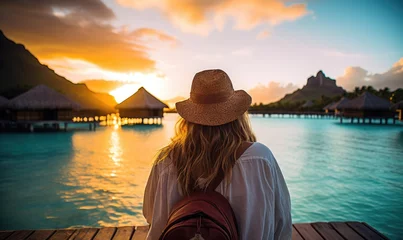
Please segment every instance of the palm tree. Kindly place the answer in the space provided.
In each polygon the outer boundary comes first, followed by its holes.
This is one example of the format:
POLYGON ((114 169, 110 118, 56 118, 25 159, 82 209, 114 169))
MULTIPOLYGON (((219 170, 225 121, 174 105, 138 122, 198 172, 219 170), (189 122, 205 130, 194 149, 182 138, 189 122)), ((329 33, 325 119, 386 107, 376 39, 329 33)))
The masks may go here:
POLYGON ((384 87, 386 88, 380 90, 379 92, 380 92, 381 97, 385 98, 389 98, 391 94, 390 91, 391 90, 387 87, 384 87))
POLYGON ((354 95, 357 96, 360 94, 360 88, 359 87, 355 87, 354 90, 354 95))
POLYGON ((366 89, 366 91, 374 94, 376 93, 376 91, 372 86, 368 86, 366 89))

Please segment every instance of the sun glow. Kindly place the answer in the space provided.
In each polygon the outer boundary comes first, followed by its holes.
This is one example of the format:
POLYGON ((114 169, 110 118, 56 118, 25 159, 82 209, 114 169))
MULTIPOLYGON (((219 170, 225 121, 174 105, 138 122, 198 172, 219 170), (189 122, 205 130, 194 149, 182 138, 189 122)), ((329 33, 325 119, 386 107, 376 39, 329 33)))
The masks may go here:
POLYGON ((140 87, 144 87, 158 98, 161 98, 164 93, 164 86, 166 82, 165 77, 158 75, 160 74, 152 73, 145 74, 141 73, 135 73, 133 74, 127 74, 126 79, 128 79, 127 83, 122 86, 115 89, 109 92, 115 99, 119 103, 123 101, 137 91, 140 87))
POLYGON ((98 79, 119 81, 125 84, 109 92, 115 99, 119 103, 137 91, 140 87, 144 87, 158 98, 163 99, 169 95, 166 90, 167 78, 162 74, 158 72, 140 73, 142 72, 117 72, 103 69, 96 65, 80 59, 61 58, 59 59, 43 60, 42 62, 52 67, 59 74, 66 77, 74 82, 79 82, 79 79, 98 79))
POLYGON ((126 84, 108 93, 111 95, 115 98, 116 102, 120 103, 124 100, 129 97, 135 92, 137 91, 140 86, 141 85, 135 84, 126 84))

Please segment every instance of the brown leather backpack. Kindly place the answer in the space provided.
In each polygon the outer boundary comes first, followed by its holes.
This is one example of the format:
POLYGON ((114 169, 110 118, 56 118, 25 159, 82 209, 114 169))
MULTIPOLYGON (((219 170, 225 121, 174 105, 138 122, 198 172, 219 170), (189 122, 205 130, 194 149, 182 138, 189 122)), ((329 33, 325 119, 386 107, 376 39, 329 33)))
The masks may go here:
MULTIPOLYGON (((188 196, 185 197, 177 203, 175 205, 169 217, 168 222, 159 240, 239 240, 239 234, 235 215, 229 203, 226 198, 215 190, 224 178, 224 174, 220 173, 217 176, 208 187, 206 191, 197 191, 188 196)), ((252 144, 250 143, 244 143, 238 151, 238 157, 252 144)))

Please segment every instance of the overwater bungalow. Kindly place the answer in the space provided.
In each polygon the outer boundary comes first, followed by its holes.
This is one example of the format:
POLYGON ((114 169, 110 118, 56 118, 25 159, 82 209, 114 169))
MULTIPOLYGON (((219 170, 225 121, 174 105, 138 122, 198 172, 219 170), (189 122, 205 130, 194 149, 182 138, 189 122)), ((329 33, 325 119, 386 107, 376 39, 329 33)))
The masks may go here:
POLYGON ((395 104, 391 107, 392 111, 394 111, 398 112, 398 117, 399 121, 403 121, 403 101, 401 101, 395 104))
POLYGON ((70 121, 73 116, 72 114, 73 110, 81 108, 79 104, 56 91, 44 85, 39 85, 10 100, 8 104, 9 108, 12 110, 13 120, 20 121, 35 121, 58 120, 62 121, 66 120, 70 121))
POLYGON ((64 123, 67 129, 67 123, 72 121, 73 115, 73 111, 80 108, 79 104, 60 93, 44 85, 39 85, 10 100, 7 105, 11 112, 11 118, 10 120, 26 127, 33 131, 34 125, 43 125, 43 127, 47 127, 59 129, 59 123, 64 123))
POLYGON ((350 118, 353 124, 355 118, 359 124, 360 120, 364 124, 367 118, 370 124, 373 119, 377 119, 382 125, 382 121, 385 120, 385 124, 387 124, 390 117, 395 121, 394 116, 395 115, 390 109, 391 105, 389 101, 380 97, 374 95, 368 92, 364 92, 363 94, 351 100, 339 104, 337 107, 341 112, 340 117, 340 122, 342 122, 344 118, 350 118))
POLYGON ((326 112, 333 113, 336 115, 339 115, 340 113, 340 108, 341 110, 340 105, 341 107, 344 103, 345 104, 351 100, 345 97, 344 97, 342 98, 338 101, 330 105, 330 107, 328 104, 327 110, 325 110, 326 112))
POLYGON ((168 107, 168 106, 150 93, 142 86, 138 91, 131 96, 115 107, 118 111, 121 118, 127 121, 128 124, 134 124, 138 123, 142 124, 144 123, 161 124, 163 116, 163 109, 168 107))
POLYGON ((328 114, 333 113, 335 112, 331 110, 330 111, 330 107, 336 103, 337 102, 332 102, 328 104, 324 107, 323 106, 323 111, 324 109, 325 113, 330 113, 328 114))

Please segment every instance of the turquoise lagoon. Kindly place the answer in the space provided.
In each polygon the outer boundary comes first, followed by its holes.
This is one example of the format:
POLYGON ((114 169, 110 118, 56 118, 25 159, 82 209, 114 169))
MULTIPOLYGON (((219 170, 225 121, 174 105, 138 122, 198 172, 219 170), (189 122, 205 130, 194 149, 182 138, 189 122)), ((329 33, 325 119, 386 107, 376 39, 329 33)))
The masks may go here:
MULTIPOLYGON (((31 229, 100 226, 145 225, 142 213, 142 200, 144 188, 156 151, 167 143, 174 132, 174 124, 177 118, 177 114, 167 114, 163 126, 105 127, 99 127, 96 132, 84 131, 75 131, 55 133, 36 133, 0 134, 0 200, 1 206, 0 229, 31 229)), ((259 141, 267 145, 272 151, 281 167, 290 191, 292 202, 293 222, 335 221, 365 221, 393 239, 403 236, 403 125, 399 124, 394 126, 339 124, 337 120, 321 119, 298 119, 264 118, 252 115, 252 124, 259 141)))

